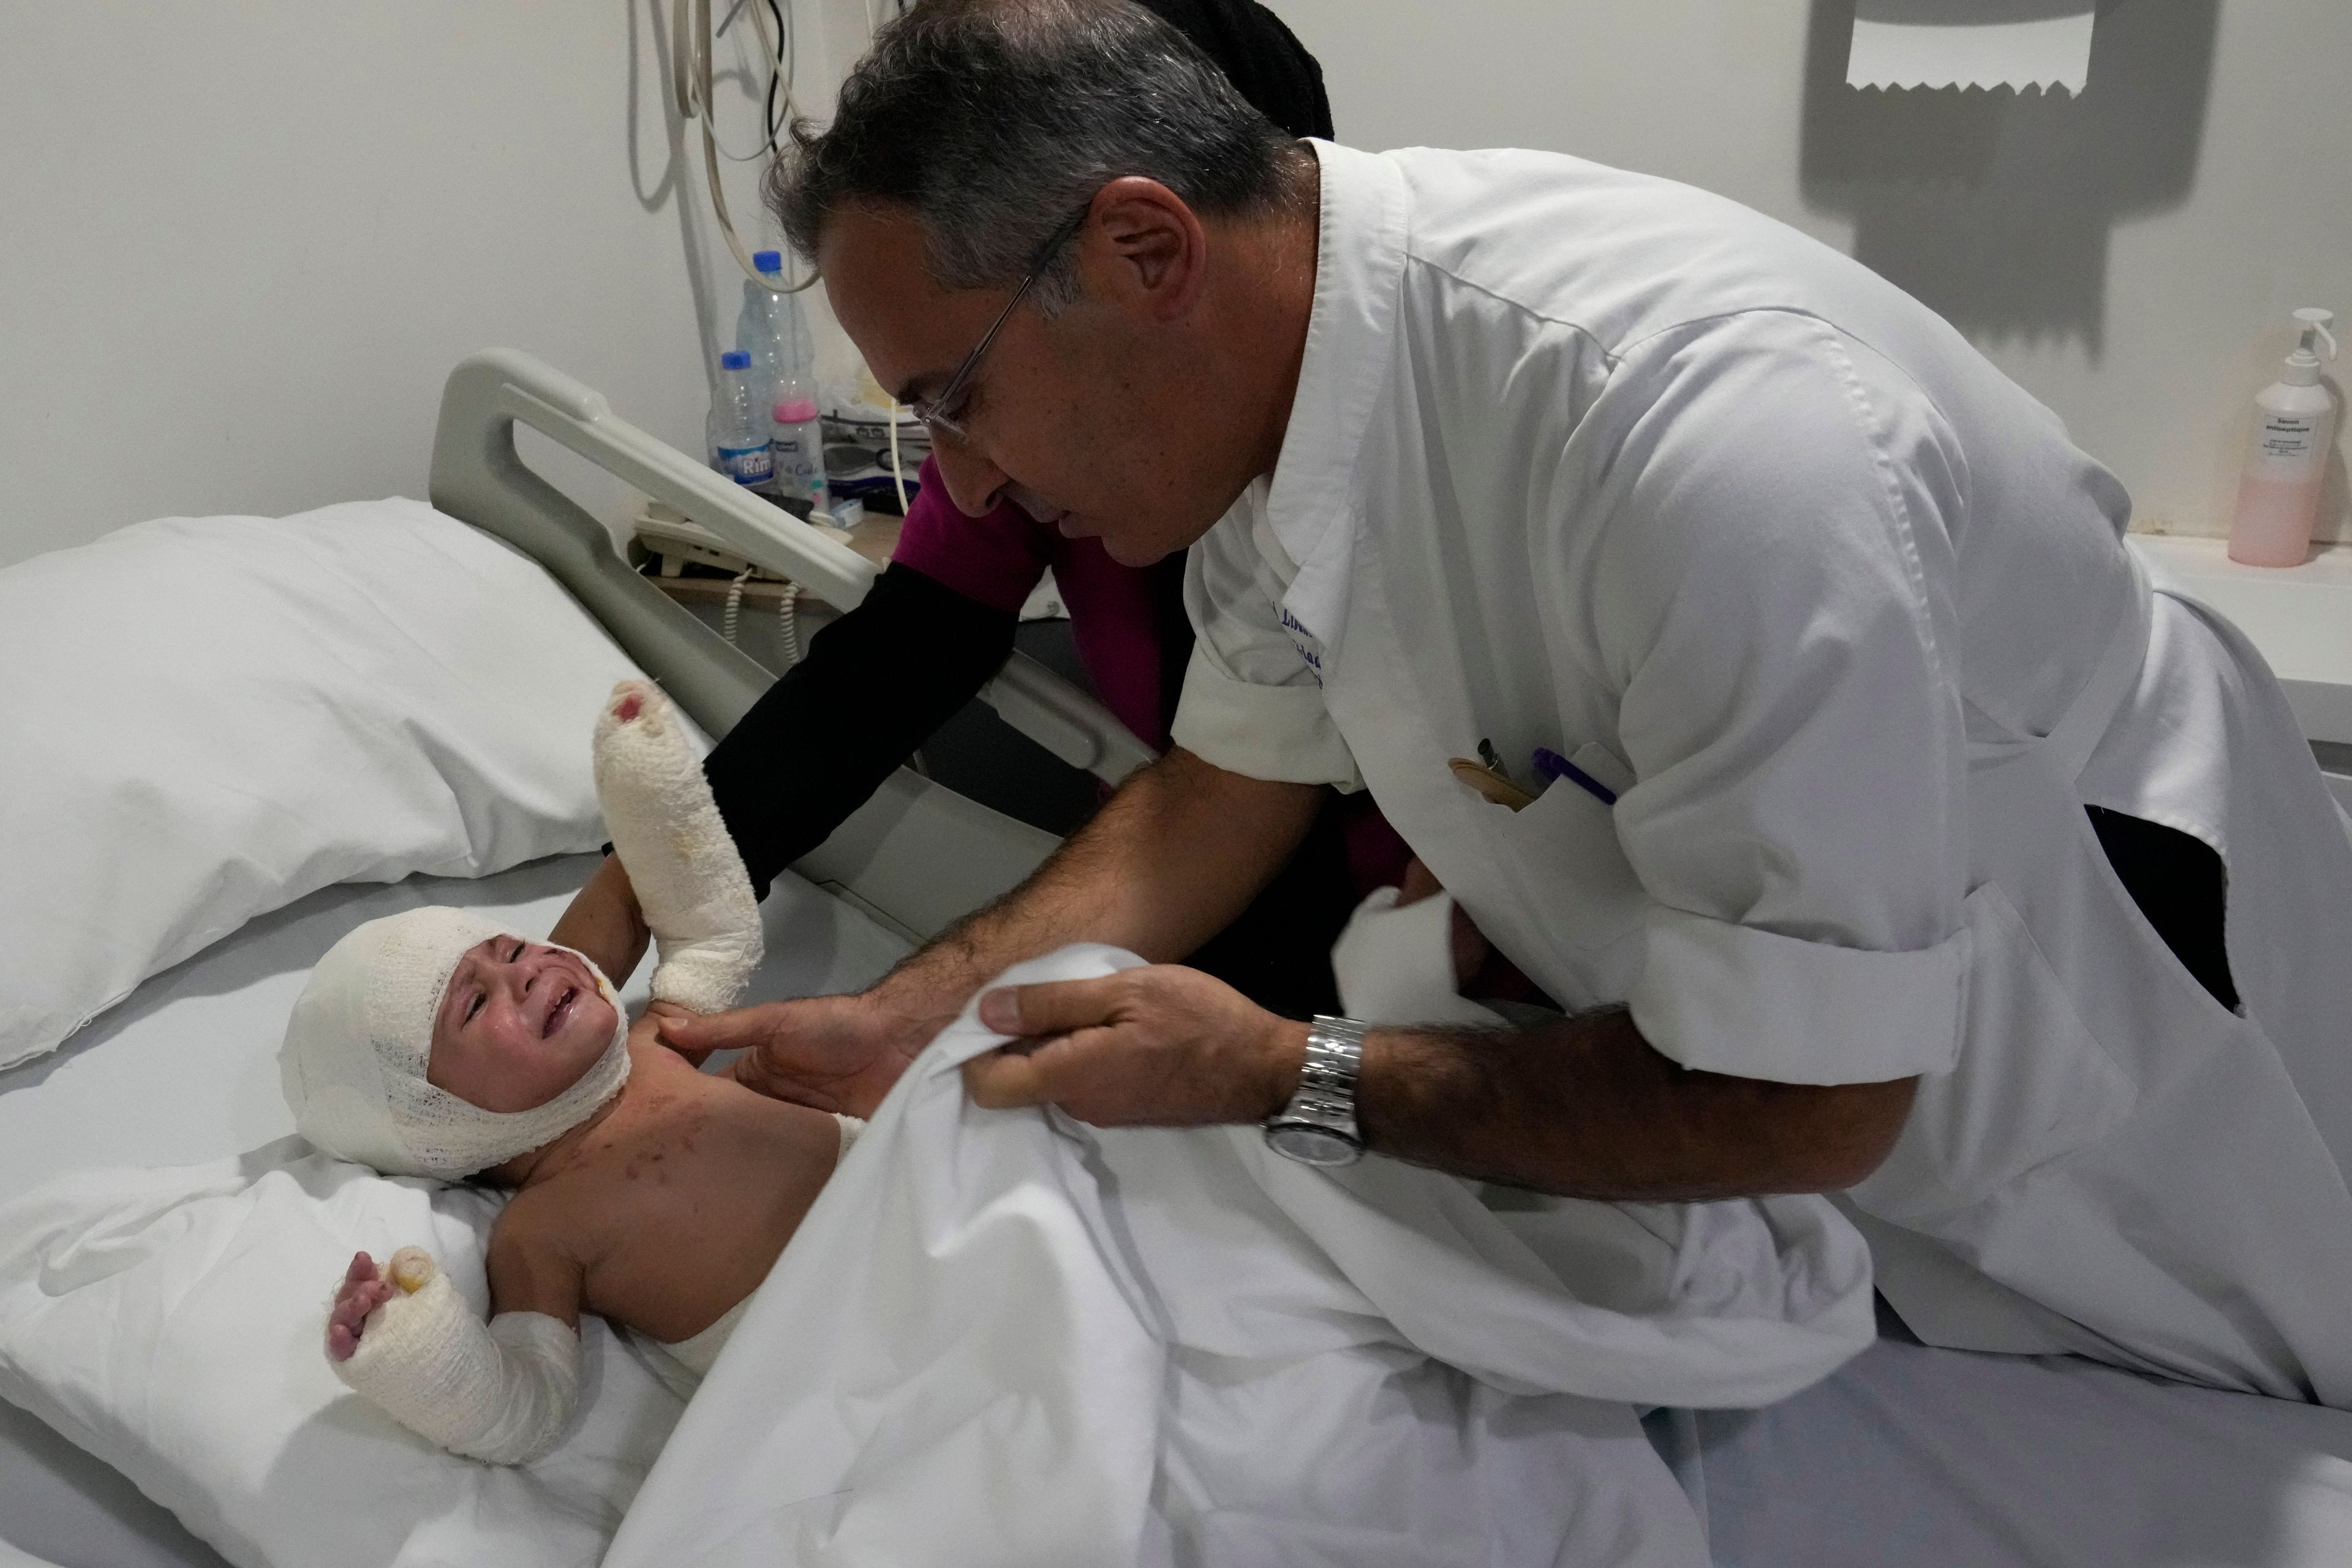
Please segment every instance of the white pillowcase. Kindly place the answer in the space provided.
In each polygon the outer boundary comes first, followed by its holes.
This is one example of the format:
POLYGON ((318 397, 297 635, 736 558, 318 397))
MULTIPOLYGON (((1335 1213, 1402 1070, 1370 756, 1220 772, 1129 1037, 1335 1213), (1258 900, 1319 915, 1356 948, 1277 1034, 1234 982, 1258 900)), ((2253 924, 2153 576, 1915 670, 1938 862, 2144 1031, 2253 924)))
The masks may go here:
POLYGON ((160 519, 0 572, 0 1068, 47 1052, 138 984, 259 915, 335 881, 394 881, 416 872, 475 878, 547 855, 593 848, 602 839, 588 742, 601 700, 615 680, 641 673, 541 567, 501 543, 413 500, 340 504, 290 518, 160 519))
POLYGON ((454 1456, 411 1434, 340 1384, 324 1360, 323 1331, 331 1289, 356 1249, 381 1259, 404 1244, 427 1247, 476 1310, 485 1308, 484 1246, 502 1199, 479 1189, 383 1177, 289 1141, 247 1156, 191 1168, 76 1172, 0 1207, 0 1393, 120 1470, 239 1568, 429 1568, 478 1562, 509 1568, 576 1568, 597 1561, 683 1407, 645 1358, 593 1315, 583 1316, 583 1416, 555 1450, 526 1468, 488 1467, 454 1456))

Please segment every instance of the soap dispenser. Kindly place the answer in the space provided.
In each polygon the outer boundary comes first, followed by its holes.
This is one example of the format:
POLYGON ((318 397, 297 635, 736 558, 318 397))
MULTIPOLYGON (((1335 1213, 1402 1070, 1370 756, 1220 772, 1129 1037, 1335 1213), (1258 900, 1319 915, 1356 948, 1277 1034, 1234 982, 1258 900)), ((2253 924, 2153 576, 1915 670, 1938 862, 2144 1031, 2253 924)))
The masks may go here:
POLYGON ((2301 329, 2297 348, 2285 358, 2281 377, 2257 395, 2255 430, 2242 478, 2227 552, 2232 561, 2257 566, 2295 566, 2306 561, 2337 414, 2327 388, 2321 384, 2321 343, 2331 360, 2337 346, 2328 329, 2332 311, 2304 308, 2293 313, 2301 329))

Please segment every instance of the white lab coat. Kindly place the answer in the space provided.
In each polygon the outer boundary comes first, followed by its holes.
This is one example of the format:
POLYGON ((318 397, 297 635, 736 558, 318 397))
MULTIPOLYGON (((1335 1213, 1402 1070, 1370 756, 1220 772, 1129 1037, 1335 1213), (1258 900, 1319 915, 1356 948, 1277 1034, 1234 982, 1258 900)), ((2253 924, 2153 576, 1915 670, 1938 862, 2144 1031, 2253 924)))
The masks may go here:
POLYGON ((1973 1349, 2075 1352, 2217 1384, 2352 1405, 2352 843, 2260 658, 2217 616, 2149 590, 2120 542, 2129 499, 2048 414, 1930 312, 1844 257, 1726 200, 1563 157, 1519 152, 1365 153, 1318 143, 1323 171, 1318 288, 1299 385, 1279 463, 1192 552, 1187 595, 1199 635, 1174 737, 1213 763, 1256 776, 1370 786, 1391 822, 1504 952, 1571 1009, 1622 1003, 1656 1049, 1693 1068, 1811 1084, 1923 1077, 1916 1108, 1891 1158, 1849 1197, 1889 1298, 1923 1338, 1973 1349), (2147 926, 2099 849, 2085 803, 2163 822, 2212 844, 2230 867, 2229 952, 2244 1016, 2214 1003, 2147 926), (1532 748, 1586 754, 1626 786, 1613 807, 1564 781, 1517 815, 1472 795, 1445 766, 1486 738, 1526 784, 1532 748))

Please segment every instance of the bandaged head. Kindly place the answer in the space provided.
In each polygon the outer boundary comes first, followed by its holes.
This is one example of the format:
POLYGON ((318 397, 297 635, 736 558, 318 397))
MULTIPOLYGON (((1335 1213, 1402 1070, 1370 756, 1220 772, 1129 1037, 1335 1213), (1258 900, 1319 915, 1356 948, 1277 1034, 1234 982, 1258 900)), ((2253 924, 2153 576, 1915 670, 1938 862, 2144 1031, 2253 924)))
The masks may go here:
POLYGON ((629 1074, 625 1016, 605 976, 588 964, 617 1019, 613 1041, 580 1079, 543 1105, 514 1113, 486 1110, 427 1081, 436 1014, 457 965, 470 948, 508 932, 504 927, 463 910, 431 906, 378 919, 350 931, 320 961, 293 1011, 279 1058, 282 1088, 301 1134, 321 1151, 391 1173, 459 1180, 549 1143, 583 1121, 618 1091, 629 1074))

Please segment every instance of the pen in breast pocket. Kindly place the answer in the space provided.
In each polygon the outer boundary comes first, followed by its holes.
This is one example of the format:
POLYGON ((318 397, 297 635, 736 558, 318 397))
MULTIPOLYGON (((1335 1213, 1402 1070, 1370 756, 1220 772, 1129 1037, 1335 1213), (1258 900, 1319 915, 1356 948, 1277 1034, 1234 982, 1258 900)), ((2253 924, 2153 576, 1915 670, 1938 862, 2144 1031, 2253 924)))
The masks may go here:
POLYGON ((1584 790, 1605 805, 1613 805, 1619 797, 1616 793, 1570 761, 1548 748, 1537 747, 1532 753, 1532 764, 1538 774, 1547 780, 1565 780, 1584 790))

